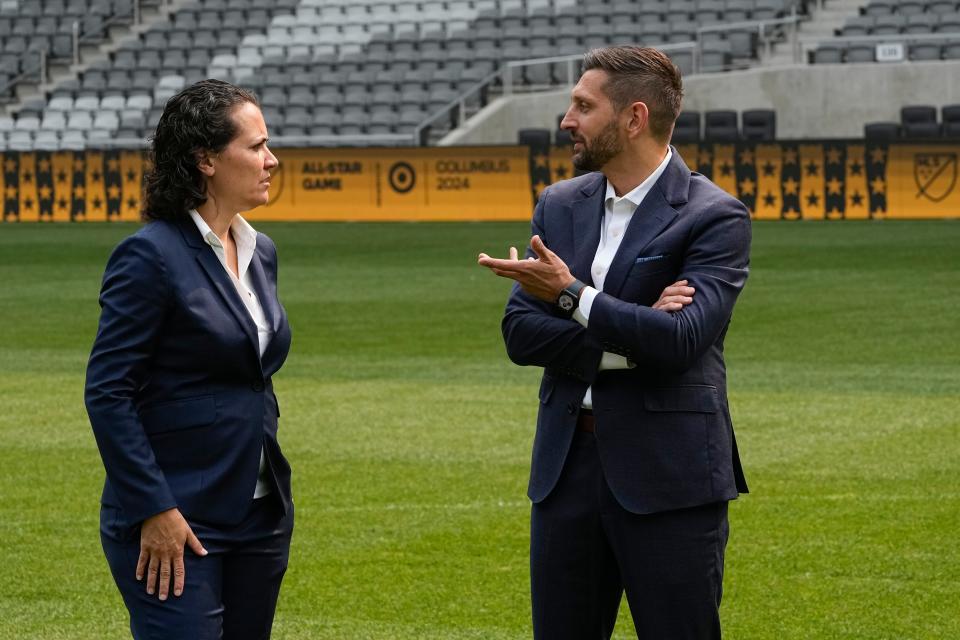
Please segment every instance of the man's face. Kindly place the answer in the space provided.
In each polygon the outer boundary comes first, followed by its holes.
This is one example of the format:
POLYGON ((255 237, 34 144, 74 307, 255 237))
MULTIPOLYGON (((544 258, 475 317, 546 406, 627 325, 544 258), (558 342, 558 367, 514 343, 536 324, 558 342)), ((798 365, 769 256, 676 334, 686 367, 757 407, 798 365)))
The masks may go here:
POLYGON ((624 145, 618 115, 603 89, 607 79, 607 72, 594 69, 584 73, 571 93, 571 103, 559 127, 570 132, 574 145, 573 165, 578 169, 584 171, 601 171, 608 162, 622 152, 624 145))

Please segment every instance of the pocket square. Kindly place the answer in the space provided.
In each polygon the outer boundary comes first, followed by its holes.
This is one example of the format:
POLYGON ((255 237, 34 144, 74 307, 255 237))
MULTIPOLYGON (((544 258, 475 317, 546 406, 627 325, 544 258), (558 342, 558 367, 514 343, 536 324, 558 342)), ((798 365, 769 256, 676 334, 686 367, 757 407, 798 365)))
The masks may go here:
POLYGON ((636 264, 651 262, 663 259, 669 256, 671 254, 667 253, 653 256, 641 256, 636 258, 635 263, 636 264))

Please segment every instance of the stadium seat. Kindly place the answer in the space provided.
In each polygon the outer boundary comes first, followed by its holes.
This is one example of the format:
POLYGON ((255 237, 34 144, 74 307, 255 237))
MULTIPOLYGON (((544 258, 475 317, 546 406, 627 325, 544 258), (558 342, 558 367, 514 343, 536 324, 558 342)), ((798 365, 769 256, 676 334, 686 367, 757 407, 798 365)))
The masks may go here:
POLYGON ((901 109, 901 121, 903 136, 907 138, 934 138, 939 137, 941 132, 939 123, 937 121, 937 111, 935 107, 931 106, 906 106, 901 109))
POLYGON ((740 135, 738 125, 737 112, 732 110, 714 110, 705 112, 704 121, 704 139, 713 142, 734 142, 739 139, 740 135))
POLYGON ((877 122, 873 123, 868 123, 864 125, 864 137, 869 141, 892 141, 898 139, 900 132, 900 124, 892 122, 877 122))
POLYGON ((743 139, 761 141, 773 141, 776 137, 776 115, 775 111, 767 109, 744 110, 741 115, 742 122, 741 133, 743 139))
POLYGON ((701 115, 699 111, 682 111, 679 115, 674 128, 671 141, 675 144, 692 143, 701 141, 701 115))
POLYGON ((874 62, 876 50, 875 45, 867 44, 853 44, 846 48, 845 53, 845 61, 849 63, 859 63, 874 62))
POLYGON ((522 129, 517 132, 517 144, 523 146, 528 146, 536 148, 545 148, 549 147, 551 140, 550 130, 543 128, 530 128, 526 129, 522 129))
POLYGON ((942 131, 943 137, 954 138, 960 138, 960 104, 942 106, 941 111, 942 131))
POLYGON ((909 59, 914 61, 933 60, 941 60, 941 47, 939 43, 923 42, 911 43, 908 46, 908 55, 909 59))

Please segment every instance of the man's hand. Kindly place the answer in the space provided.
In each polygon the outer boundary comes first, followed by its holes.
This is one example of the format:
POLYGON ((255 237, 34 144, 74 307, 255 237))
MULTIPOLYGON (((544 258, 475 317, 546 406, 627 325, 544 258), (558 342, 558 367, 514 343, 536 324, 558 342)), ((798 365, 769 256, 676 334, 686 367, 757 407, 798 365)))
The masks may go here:
POLYGON ((178 509, 174 508, 149 517, 143 522, 141 528, 141 548, 136 570, 136 580, 142 580, 145 572, 147 577, 146 590, 148 594, 153 595, 159 577, 159 600, 166 600, 168 595, 171 575, 173 576, 173 593, 177 596, 181 595, 184 587, 185 571, 183 559, 185 544, 189 545, 193 552, 204 557, 207 553, 178 509))
POLYGON ((687 280, 680 280, 665 288, 657 302, 651 308, 670 312, 679 311, 685 306, 692 303, 695 289, 689 286, 687 280))
POLYGON ((487 267, 497 275, 515 280, 525 291, 542 300, 552 303, 556 301, 563 289, 575 281, 566 264, 555 254, 547 248, 538 235, 531 237, 530 246, 537 257, 519 261, 516 247, 510 247, 509 259, 495 259, 484 253, 479 254, 478 264, 487 267))

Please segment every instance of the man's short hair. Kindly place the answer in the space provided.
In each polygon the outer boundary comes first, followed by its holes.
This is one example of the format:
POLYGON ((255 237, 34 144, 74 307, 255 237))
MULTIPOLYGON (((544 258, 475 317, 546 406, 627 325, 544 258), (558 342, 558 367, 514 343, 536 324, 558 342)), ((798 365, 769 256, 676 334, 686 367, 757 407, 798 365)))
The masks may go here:
POLYGON ((594 49, 585 54, 582 65, 582 72, 596 69, 605 71, 608 77, 603 89, 618 112, 636 101, 645 102, 649 111, 649 125, 651 133, 656 139, 666 142, 670 139, 674 124, 680 112, 683 91, 680 71, 665 54, 655 48, 632 46, 614 46, 594 49))

